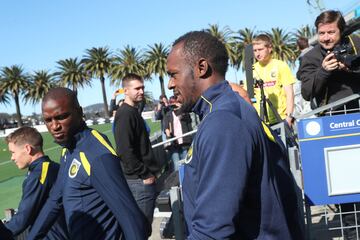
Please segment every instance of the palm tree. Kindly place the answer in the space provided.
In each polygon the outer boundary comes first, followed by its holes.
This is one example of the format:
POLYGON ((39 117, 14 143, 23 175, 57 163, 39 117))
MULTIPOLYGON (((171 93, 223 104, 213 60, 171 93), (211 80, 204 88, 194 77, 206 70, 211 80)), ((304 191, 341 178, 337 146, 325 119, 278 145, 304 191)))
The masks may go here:
POLYGON ((164 77, 167 74, 166 69, 167 57, 169 53, 169 48, 164 46, 162 43, 157 44, 156 42, 153 46, 148 45, 149 49, 149 50, 146 51, 145 56, 145 61, 147 69, 149 74, 154 74, 159 76, 159 78, 161 89, 161 94, 165 96, 164 77))
POLYGON ((121 79, 123 79, 127 74, 132 73, 137 74, 147 79, 148 75, 148 74, 145 67, 143 57, 141 51, 137 51, 134 47, 127 45, 126 47, 117 54, 115 56, 113 59, 113 63, 112 67, 111 72, 112 83, 115 83, 117 86, 120 85, 121 79))
POLYGON ((55 77, 54 73, 49 73, 49 72, 45 70, 41 70, 39 71, 35 71, 33 75, 30 78, 31 83, 32 87, 28 89, 25 95, 25 97, 26 101, 30 101, 33 104, 38 103, 45 95, 50 89, 56 86, 55 77))
POLYGON ((105 85, 105 75, 109 75, 112 64, 112 62, 111 53, 107 47, 101 47, 97 48, 93 47, 94 48, 88 49, 86 51, 86 55, 84 56, 82 61, 84 64, 85 71, 86 71, 93 77, 99 78, 101 83, 103 99, 104 104, 104 108, 106 116, 110 117, 110 114, 108 108, 105 85))
POLYGON ((11 93, 13 98, 14 98, 16 109, 16 116, 18 124, 19 127, 23 126, 19 100, 20 96, 24 94, 24 90, 28 89, 31 87, 29 82, 29 78, 27 74, 25 73, 23 68, 19 65, 13 65, 9 67, 3 67, 1 70, 1 76, 0 89, 1 89, 3 93, 7 92, 11 93))
POLYGON ((149 103, 153 103, 154 101, 153 95, 152 92, 148 91, 145 91, 144 94, 145 103, 147 104, 149 103))
POLYGON ((272 56, 277 59, 279 59, 286 62, 290 65, 294 66, 297 55, 297 52, 294 38, 292 34, 288 33, 283 30, 279 28, 273 28, 272 27, 271 32, 266 33, 271 37, 273 46, 273 52, 272 56))
MULTIPOLYGON (((10 99, 8 91, 6 91, 2 89, 0 89, 0 105, 1 103, 6 105, 7 104, 10 102, 10 99)), ((3 80, 1 79, 0 79, 0 85, 3 80)))
MULTIPOLYGON (((235 51, 237 60, 236 60, 234 68, 239 69, 240 66, 245 57, 245 49, 247 45, 252 44, 252 42, 255 36, 255 31, 248 28, 244 28, 246 29, 242 29, 236 32, 236 35, 233 37, 235 41, 235 51)), ((244 63, 242 66, 242 71, 246 70, 245 69, 244 63)))
POLYGON ((316 35, 316 32, 315 28, 311 27, 307 24, 308 25, 303 26, 298 29, 296 29, 296 31, 295 36, 298 37, 305 37, 309 39, 310 39, 316 35))
POLYGON ((236 66, 237 56, 235 50, 235 42, 232 35, 233 35, 233 31, 227 26, 224 27, 223 30, 220 30, 218 24, 213 24, 215 25, 209 25, 209 28, 204 30, 209 33, 213 36, 215 37, 224 44, 228 55, 230 60, 230 64, 235 67, 236 66))
POLYGON ((59 82, 61 86, 66 86, 73 89, 74 92, 78 92, 77 91, 79 87, 83 87, 86 85, 91 85, 91 81, 88 74, 85 72, 83 64, 76 58, 69 58, 64 60, 60 60, 57 62, 59 71, 54 74, 59 78, 59 82))

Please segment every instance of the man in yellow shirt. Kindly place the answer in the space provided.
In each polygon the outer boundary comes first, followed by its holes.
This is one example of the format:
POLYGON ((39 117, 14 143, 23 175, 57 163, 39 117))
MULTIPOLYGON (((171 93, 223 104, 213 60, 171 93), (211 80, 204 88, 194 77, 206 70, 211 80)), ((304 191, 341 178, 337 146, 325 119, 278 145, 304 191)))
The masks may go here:
MULTIPOLYGON (((260 34, 252 41, 254 56, 257 61, 254 65, 253 71, 254 79, 263 81, 265 97, 269 99, 282 120, 285 120, 291 127, 293 122, 294 98, 293 84, 295 83, 295 79, 292 74, 288 65, 283 61, 272 58, 272 44, 271 39, 268 35, 260 34)), ((257 102, 254 105, 258 113, 260 113, 260 108, 261 92, 259 86, 255 86, 254 93, 257 102)), ((278 122, 275 115, 268 105, 267 108, 267 114, 269 119, 268 124, 274 124, 278 122)))

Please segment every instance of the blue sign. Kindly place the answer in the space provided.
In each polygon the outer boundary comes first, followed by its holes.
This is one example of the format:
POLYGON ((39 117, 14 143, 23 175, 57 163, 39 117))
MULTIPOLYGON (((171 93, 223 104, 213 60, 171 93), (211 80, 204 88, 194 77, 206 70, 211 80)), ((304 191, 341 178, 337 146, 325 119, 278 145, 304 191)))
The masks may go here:
POLYGON ((358 174, 360 166, 360 113, 339 115, 299 120, 298 125, 298 133, 299 139, 304 181, 304 188, 305 194, 310 203, 314 205, 319 205, 360 201, 360 174, 358 174))

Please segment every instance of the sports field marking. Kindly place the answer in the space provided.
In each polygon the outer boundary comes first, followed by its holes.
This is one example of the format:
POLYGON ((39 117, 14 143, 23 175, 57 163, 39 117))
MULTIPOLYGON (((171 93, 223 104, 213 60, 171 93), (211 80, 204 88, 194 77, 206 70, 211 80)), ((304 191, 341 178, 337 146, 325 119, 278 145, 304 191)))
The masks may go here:
MULTIPOLYGON (((58 146, 51 147, 44 150, 44 152, 52 150, 58 148, 60 148, 59 144, 58 146)), ((0 163, 0 166, 5 165, 12 162, 12 160, 10 160, 0 163)), ((102 132, 104 133, 108 133, 108 132, 112 131, 110 128, 109 130, 102 132)))

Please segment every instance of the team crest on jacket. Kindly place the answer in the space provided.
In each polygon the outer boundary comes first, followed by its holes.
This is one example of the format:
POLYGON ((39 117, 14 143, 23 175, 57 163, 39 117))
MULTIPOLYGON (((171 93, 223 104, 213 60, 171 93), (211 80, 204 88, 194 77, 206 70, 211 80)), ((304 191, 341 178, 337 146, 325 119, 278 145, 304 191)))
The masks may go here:
POLYGON ((192 159, 193 149, 193 145, 192 143, 187 153, 185 160, 185 164, 189 164, 190 163, 192 159))
POLYGON ((81 164, 77 159, 73 159, 73 160, 70 166, 69 171, 69 176, 70 178, 74 178, 77 174, 81 165, 81 164))

